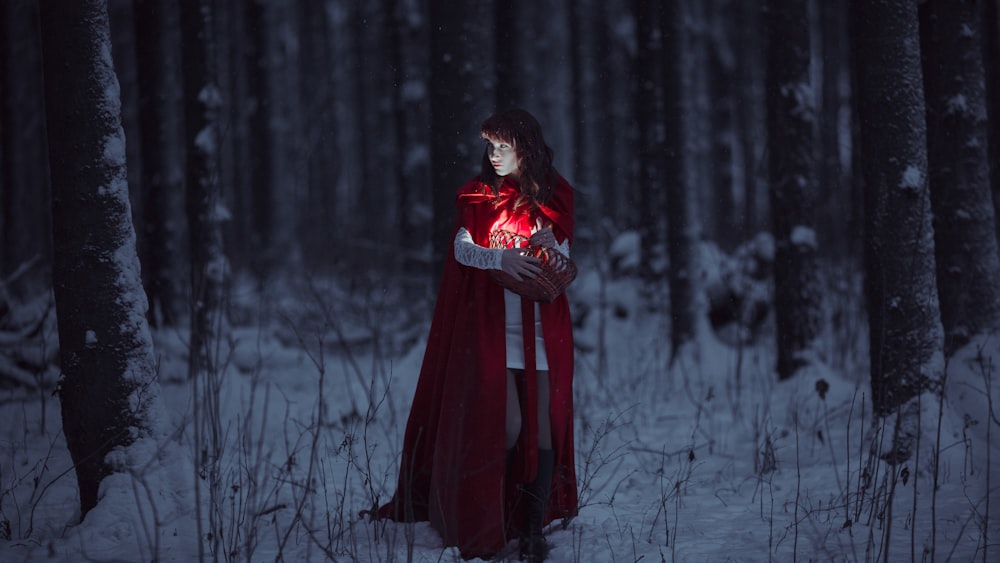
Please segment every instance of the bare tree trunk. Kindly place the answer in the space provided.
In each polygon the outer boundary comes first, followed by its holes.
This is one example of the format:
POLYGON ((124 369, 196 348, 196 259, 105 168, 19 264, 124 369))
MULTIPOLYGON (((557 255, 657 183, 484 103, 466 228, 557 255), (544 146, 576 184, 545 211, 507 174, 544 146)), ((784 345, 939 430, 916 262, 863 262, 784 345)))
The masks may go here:
POLYGON ((597 0, 583 0, 570 3, 570 43, 576 47, 571 51, 573 90, 575 94, 571 97, 572 121, 578 126, 578 133, 574 135, 572 145, 563 150, 572 150, 572 167, 565 172, 574 184, 576 223, 575 238, 578 245, 593 241, 606 249, 610 243, 606 238, 605 224, 613 219, 602 202, 610 182, 609 167, 602 164, 603 146, 611 130, 609 100, 605 97, 608 91, 601 74, 608 71, 602 64, 609 43, 602 15, 604 2, 597 0))
POLYGON ((684 91, 685 44, 681 0, 672 0, 664 2, 658 15, 663 37, 662 68, 662 121, 664 140, 661 154, 667 225, 666 235, 671 326, 671 364, 676 359, 683 348, 694 341, 701 323, 705 322, 705 303, 695 286, 700 268, 697 260, 700 229, 696 211, 697 203, 691 189, 690 161, 686 160, 684 152, 689 137, 686 120, 684 116, 689 105, 685 102, 684 91))
POLYGON ((98 489, 103 477, 124 468, 106 455, 155 431, 148 413, 158 397, 152 343, 145 317, 147 305, 141 282, 128 196, 125 166, 125 141, 121 125, 117 78, 111 63, 107 2, 99 0, 67 0, 41 3, 42 39, 53 199, 54 285, 63 376, 60 387, 64 433, 76 470, 83 515, 96 506, 98 489))
POLYGON ((607 100, 607 136, 601 139, 601 160, 607 163, 602 165, 604 172, 601 177, 601 210, 618 229, 630 228, 637 223, 639 214, 634 202, 639 200, 637 176, 638 169, 636 143, 635 109, 634 105, 635 95, 632 77, 632 59, 635 47, 630 37, 618 31, 633 25, 631 0, 605 0, 600 7, 608 35, 607 47, 603 53, 600 68, 602 98, 607 100))
POLYGON ((326 250, 337 242, 337 221, 329 219, 336 217, 337 207, 336 191, 331 187, 331 180, 337 177, 338 163, 337 145, 333 75, 334 61, 328 39, 331 32, 327 16, 325 2, 300 2, 299 6, 300 30, 300 74, 309 80, 299 80, 300 94, 307 119, 303 124, 303 133, 305 198, 300 209, 302 220, 298 233, 303 249, 303 263, 308 269, 321 271, 331 266, 326 250))
POLYGON ((430 19, 431 33, 431 149, 434 228, 432 234, 435 271, 439 275, 451 240, 455 208, 455 194, 458 187, 479 170, 483 146, 478 137, 481 124, 494 110, 495 72, 493 11, 486 3, 464 2, 446 6, 441 2, 431 2, 430 19))
POLYGON ((397 244, 399 231, 394 227, 399 224, 398 207, 389 203, 398 200, 398 189, 414 189, 406 184, 397 185, 394 164, 399 162, 393 106, 393 57, 389 35, 391 16, 387 9, 388 0, 370 0, 359 4, 359 22, 354 26, 360 69, 356 82, 360 106, 356 109, 358 129, 364 146, 363 157, 364 180, 357 188, 361 193, 361 207, 355 211, 365 225, 383 224, 380 228, 370 229, 369 236, 375 247, 367 249, 366 263, 379 266, 398 260, 397 244))
POLYGON ((703 215, 703 221, 711 221, 711 225, 704 225, 705 231, 712 233, 715 241, 726 251, 733 251, 743 239, 742 212, 737 211, 734 177, 735 106, 736 68, 732 37, 736 35, 733 28, 737 21, 733 15, 735 8, 733 0, 716 0, 707 19, 708 37, 709 72, 711 149, 710 168, 713 203, 713 212, 703 215))
POLYGON ((430 129, 429 108, 429 43, 428 12, 424 3, 417 0, 393 0, 391 36, 393 40, 393 52, 395 75, 395 122, 398 162, 395 168, 398 194, 399 238, 404 257, 399 263, 407 271, 426 272, 427 266, 423 250, 431 232, 431 173, 430 148, 426 132, 430 129))
POLYGON ((0 4, 0 113, 0 280, 37 258, 41 267, 30 268, 16 286, 33 289, 47 287, 52 248, 51 243, 50 199, 42 75, 42 63, 38 41, 38 3, 30 0, 10 0, 0 4))
POLYGON ((554 166, 561 171, 569 170, 572 164, 571 146, 576 127, 571 117, 570 97, 576 95, 572 90, 572 67, 569 63, 571 50, 569 16, 569 5, 572 0, 551 0, 544 2, 496 2, 498 31, 496 55, 498 72, 498 110, 516 106, 527 109, 539 120, 545 133, 546 142, 554 149, 554 166))
POLYGON ((934 240, 927 175, 926 128, 918 34, 917 5, 910 0, 855 0, 852 4, 852 41, 857 72, 861 131, 862 170, 865 184, 865 240, 866 290, 869 313, 871 376, 874 413, 881 418, 895 415, 892 444, 882 455, 893 464, 910 458, 919 432, 919 395, 926 392, 939 392, 943 375, 943 338, 935 277, 934 240))
MULTIPOLYGON (((333 79, 335 107, 336 139, 338 150, 338 174, 332 181, 336 194, 336 200, 339 204, 337 225, 343 230, 365 230, 370 228, 362 214, 355 212, 362 204, 362 190, 358 188, 365 185, 366 175, 364 164, 367 158, 364 133, 361 129, 358 108, 362 107, 356 77, 365 72, 361 65, 361 54, 357 50, 357 28, 361 19, 361 3, 340 1, 335 3, 337 9, 327 10, 330 28, 329 40, 333 55, 333 79)), ((348 255, 348 260, 355 257, 348 255)))
POLYGON ((221 101, 217 78, 212 4, 210 0, 182 3, 180 16, 184 41, 184 86, 187 163, 186 170, 186 207, 190 236, 191 276, 191 328, 189 360, 189 377, 195 378, 204 373, 214 373, 217 369, 212 345, 222 326, 228 268, 222 234, 222 222, 225 218, 219 182, 219 121, 221 101))
POLYGON ((249 257, 249 264, 258 283, 262 283, 274 270, 277 258, 276 237, 276 203, 274 199, 274 178, 273 170, 276 148, 276 138, 272 123, 274 102, 271 98, 270 82, 273 78, 270 71, 271 31, 269 13, 272 7, 264 0, 246 0, 246 31, 249 38, 246 68, 251 99, 249 113, 249 170, 251 227, 247 241, 254 250, 249 257))
MULTIPOLYGON (((654 284, 666 271, 666 228, 667 218, 666 191, 683 189, 683 177, 667 177, 664 168, 666 158, 679 156, 676 152, 668 153, 669 147, 664 128, 665 116, 665 73, 668 68, 665 60, 664 43, 666 32, 661 26, 668 16, 660 13, 669 9, 661 2, 653 3, 637 0, 634 3, 637 41, 635 62, 636 100, 635 105, 638 130, 639 188, 639 218, 638 228, 641 239, 641 259, 639 274, 647 284, 654 284)), ((669 138, 670 142, 683 142, 683 136, 669 138)), ((670 7, 676 16, 676 3, 671 2, 670 7)), ((675 65, 671 64, 669 69, 674 71, 675 65)), ((678 93, 671 92, 675 100, 678 93)))
POLYGON ((760 140, 765 138, 765 115, 763 99, 760 86, 763 81, 759 73, 764 66, 759 54, 763 52, 761 22, 761 0, 740 0, 739 5, 739 22, 736 40, 738 44, 736 80, 740 98, 737 104, 737 116, 739 135, 740 169, 742 173, 743 200, 742 241, 748 240, 758 232, 766 228, 765 219, 759 209, 760 190, 758 188, 764 152, 760 140))
MULTIPOLYGON (((982 21, 983 57, 986 75, 987 108, 988 120, 988 139, 989 145, 988 160, 990 164, 990 181, 993 200, 995 218, 1000 218, 1000 7, 996 1, 984 1, 982 5, 982 21)), ((1000 239, 1000 220, 995 220, 995 226, 998 239, 1000 239)))
POLYGON ((140 150, 142 163, 142 212, 145 246, 143 270, 150 309, 149 319, 152 324, 172 326, 180 321, 182 302, 181 282, 184 271, 182 264, 183 208, 184 181, 183 102, 179 16, 176 5, 165 0, 142 0, 135 5, 136 31, 144 39, 138 43, 137 65, 139 89, 140 150))
POLYGON ((818 11, 819 54, 812 59, 819 62, 820 68, 814 73, 822 83, 817 90, 819 97, 818 165, 820 173, 818 178, 819 198, 817 209, 824 209, 828 211, 817 216, 818 230, 822 239, 828 241, 824 247, 841 259, 858 256, 861 252, 853 252, 851 236, 860 230, 860 224, 856 230, 853 223, 850 181, 851 176, 844 171, 842 147, 849 146, 849 138, 845 138, 841 124, 841 116, 848 101, 843 94, 848 72, 847 64, 849 59, 847 12, 846 4, 813 0, 813 5, 818 11), (849 218, 846 230, 844 218, 849 218))
POLYGON ((817 267, 817 242, 813 215, 815 202, 814 140, 815 110, 809 65, 810 51, 808 8, 807 0, 770 0, 767 9, 768 36, 767 61, 768 144, 772 222, 776 247, 774 271, 777 337, 777 371, 779 379, 787 379, 808 363, 815 352, 815 345, 821 326, 821 299, 817 267))
POLYGON ((980 9, 974 1, 948 2, 929 0, 920 6, 920 27, 927 123, 930 192, 934 219, 935 253, 941 319, 945 336, 945 354, 949 355, 975 337, 991 333, 1000 326, 1000 257, 998 253, 994 212, 990 184, 985 78, 981 48, 980 9))

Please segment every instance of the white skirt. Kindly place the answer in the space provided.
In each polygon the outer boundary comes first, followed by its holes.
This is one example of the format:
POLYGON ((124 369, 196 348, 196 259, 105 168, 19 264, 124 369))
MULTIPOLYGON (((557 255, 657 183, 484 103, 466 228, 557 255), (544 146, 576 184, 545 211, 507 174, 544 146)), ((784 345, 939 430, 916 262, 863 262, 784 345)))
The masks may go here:
MULTIPOLYGON (((525 364, 521 307, 522 298, 511 290, 504 289, 505 305, 506 348, 507 368, 512 369, 525 369, 525 364)), ((536 356, 535 361, 536 371, 547 371, 548 367, 540 314, 538 303, 534 303, 535 333, 536 342, 535 349, 536 356)))

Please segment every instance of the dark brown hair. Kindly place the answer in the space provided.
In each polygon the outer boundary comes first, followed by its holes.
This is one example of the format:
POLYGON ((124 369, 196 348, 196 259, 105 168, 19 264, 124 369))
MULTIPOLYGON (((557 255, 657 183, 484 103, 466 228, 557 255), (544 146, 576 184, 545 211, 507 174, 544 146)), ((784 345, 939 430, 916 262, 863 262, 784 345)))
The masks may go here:
MULTIPOLYGON (((552 193, 553 151, 546 145, 539 122, 526 110, 514 108, 494 115, 488 118, 481 127, 481 136, 497 139, 512 145, 519 160, 519 180, 521 187, 521 197, 517 206, 529 201, 533 207, 547 202, 552 193)), ((493 192, 497 193, 504 178, 497 175, 490 161, 488 148, 484 152, 480 179, 492 188, 493 192)))

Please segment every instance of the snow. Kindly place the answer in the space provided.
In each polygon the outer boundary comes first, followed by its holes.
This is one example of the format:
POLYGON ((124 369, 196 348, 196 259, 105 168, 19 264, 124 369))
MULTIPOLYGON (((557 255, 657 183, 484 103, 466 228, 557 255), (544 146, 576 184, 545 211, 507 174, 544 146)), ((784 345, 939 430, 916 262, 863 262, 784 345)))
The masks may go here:
POLYGON ((969 102, 964 94, 957 94, 951 97, 946 101, 947 115, 961 114, 965 114, 969 112, 969 102))
MULTIPOLYGON (((977 339, 948 362, 944 403, 929 395, 919 398, 920 453, 901 467, 892 468, 870 452, 893 427, 872 419, 866 365, 849 365, 837 370, 817 360, 795 378, 779 383, 774 374, 773 331, 742 347, 724 345, 708 331, 668 370, 663 345, 669 320, 641 304, 642 287, 629 275, 599 276, 588 266, 569 291, 577 321, 576 446, 581 505, 578 517, 548 529, 552 561, 859 561, 929 559, 964 561, 996 557, 1000 503, 986 495, 987 478, 997 487, 1000 429, 990 417, 1000 403, 992 359, 1000 359, 998 337, 977 339), (603 291, 609 298, 601 311, 597 295, 603 291), (989 530, 982 529, 989 499, 989 530)), ((186 333, 175 328, 154 333, 168 435, 145 437, 111 456, 124 470, 104 480, 99 504, 79 525, 75 478, 52 401, 31 392, 0 391, 0 495, 0 561, 197 561, 201 529, 204 556, 211 560, 213 548, 252 561, 410 561, 459 561, 456 549, 446 548, 428 523, 365 522, 356 515, 393 492, 403 428, 415 387, 431 305, 402 295, 394 283, 381 279, 369 288, 313 281, 309 289, 290 286, 255 295, 235 286, 234 306, 258 305, 255 320, 235 327, 219 342, 224 369, 196 384, 186 380, 186 333), (215 510, 210 510, 212 474, 216 475, 215 510)), ((627 237, 616 246, 617 260, 628 261, 635 241, 627 237)))
POLYGON ((817 236, 814 229, 802 225, 798 225, 792 228, 790 236, 790 240, 793 245, 801 247, 807 247, 813 249, 818 249, 817 236))
POLYGON ((922 188, 924 175, 920 168, 914 165, 909 165, 903 170, 901 181, 899 186, 905 190, 918 190, 922 188))

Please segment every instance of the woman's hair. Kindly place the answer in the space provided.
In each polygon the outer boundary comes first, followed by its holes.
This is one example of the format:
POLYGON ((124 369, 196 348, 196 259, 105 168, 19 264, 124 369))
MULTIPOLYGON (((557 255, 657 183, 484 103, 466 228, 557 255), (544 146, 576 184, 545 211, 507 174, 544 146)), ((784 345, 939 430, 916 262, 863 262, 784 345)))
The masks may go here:
MULTIPOLYGON (((509 143, 513 146, 519 159, 519 179, 522 194, 516 206, 529 202, 534 206, 548 201, 552 193, 552 168, 553 150, 546 145, 539 122, 528 112, 522 109, 511 109, 494 115, 484 122, 481 129, 481 135, 509 143)), ((497 193, 504 178, 497 175, 490 161, 488 148, 483 152, 481 180, 492 188, 493 192, 497 193)))

